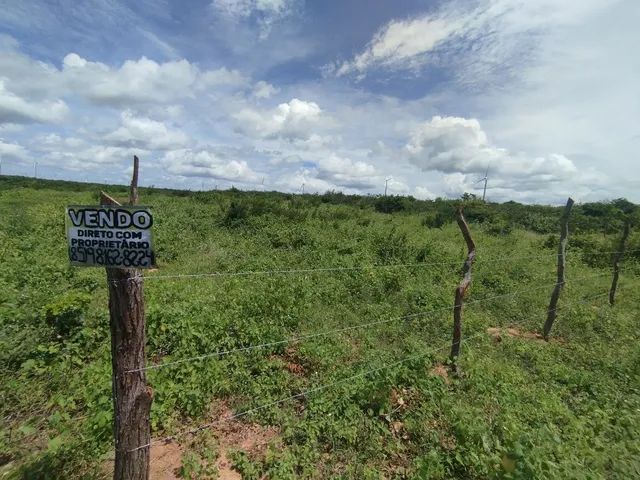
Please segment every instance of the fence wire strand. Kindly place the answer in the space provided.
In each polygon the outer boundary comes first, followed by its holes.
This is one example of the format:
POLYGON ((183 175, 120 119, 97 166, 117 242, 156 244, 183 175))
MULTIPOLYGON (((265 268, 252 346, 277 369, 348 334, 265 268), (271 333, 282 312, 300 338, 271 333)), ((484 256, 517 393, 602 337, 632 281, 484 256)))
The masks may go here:
MULTIPOLYGON (((444 307, 411 314, 402 316, 368 322, 341 328, 299 336, 295 336, 281 340, 231 349, 218 351, 144 367, 125 371, 124 373, 133 373, 158 369, 193 362, 205 360, 210 358, 221 357, 232 354, 276 346, 301 342, 316 338, 342 333, 353 330, 399 321, 408 320, 414 318, 451 310, 454 305, 444 307)), ((516 296, 533 291, 557 286, 558 282, 553 283, 493 296, 468 301, 463 303, 463 306, 473 305, 497 299, 502 299, 516 296)), ((601 277, 609 274, 609 272, 597 274, 571 279, 571 281, 580 281, 588 279, 601 277)))
MULTIPOLYGON (((373 369, 366 370, 336 381, 321 385, 317 387, 311 388, 297 394, 292 395, 270 402, 258 406, 232 415, 228 417, 204 424, 192 429, 186 430, 173 435, 154 440, 144 445, 128 450, 128 452, 132 452, 151 447, 152 445, 160 443, 167 443, 181 437, 194 434, 217 425, 223 424, 252 414, 265 409, 316 393, 347 382, 400 365, 413 360, 418 360, 436 353, 451 346, 447 343, 435 348, 431 349, 420 354, 409 356, 373 369)), ((562 307, 556 307, 554 311, 572 305, 586 303, 600 297, 607 295, 609 292, 603 292, 583 299, 579 301, 570 302, 562 307)), ((460 340, 460 344, 467 343, 471 340, 488 334, 483 330, 460 340)), ((512 322, 510 326, 521 325, 532 320, 532 318, 527 318, 518 322, 512 322)))
MULTIPOLYGON (((179 274, 157 275, 138 275, 130 279, 118 280, 112 280, 113 284, 136 281, 147 280, 201 279, 208 278, 224 277, 257 276, 292 274, 321 273, 348 271, 358 271, 379 268, 385 269, 400 268, 416 268, 432 266, 455 265, 462 263, 460 259, 443 262, 424 262, 401 264, 376 264, 347 267, 305 268, 297 269, 293 268, 289 269, 257 270, 240 271, 179 274)), ((483 257, 477 254, 476 264, 487 261, 492 261, 518 259, 559 257, 558 253, 553 254, 535 255, 506 255, 495 257, 483 257)), ((597 256, 621 253, 616 251, 596 252, 597 256)), ((625 251, 625 253, 631 253, 637 250, 625 251)))

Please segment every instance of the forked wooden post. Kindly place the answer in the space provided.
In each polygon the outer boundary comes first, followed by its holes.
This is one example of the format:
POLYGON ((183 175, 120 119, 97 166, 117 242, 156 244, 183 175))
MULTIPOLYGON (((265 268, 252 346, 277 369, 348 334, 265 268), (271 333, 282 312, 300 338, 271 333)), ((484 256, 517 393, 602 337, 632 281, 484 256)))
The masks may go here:
POLYGON ((453 336, 450 355, 451 367, 454 372, 457 371, 457 361, 460 351, 462 320, 462 311, 464 298, 471 283, 471 272, 472 266, 475 260, 475 245, 463 214, 462 207, 457 210, 457 222, 467 245, 468 253, 462 268, 463 277, 455 291, 454 310, 453 336))
MULTIPOLYGON (((107 268, 106 273, 108 282, 112 365, 112 383, 114 410, 113 424, 115 445, 115 463, 113 479, 118 480, 145 480, 149 479, 150 441, 150 409, 152 401, 152 392, 146 381, 145 367, 145 315, 142 277, 138 269, 128 268, 107 268)), ((138 157, 134 157, 134 167, 129 199, 131 206, 137 202, 138 157)), ((101 205, 120 205, 118 201, 101 191, 101 205)))
POLYGON ((554 287, 548 309, 547 318, 544 325, 543 332, 544 339, 548 340, 549 334, 557 315, 557 305, 560 295, 565 283, 565 269, 566 265, 565 254, 566 246, 568 239, 568 221, 571 210, 574 203, 573 199, 569 198, 568 199, 560 221, 560 239, 557 258, 557 281, 554 287))
POLYGON ((613 276, 611 288, 609 294, 609 302, 612 307, 615 302, 615 295, 617 287, 619 276, 619 264, 624 254, 625 249, 627 240, 630 232, 630 222, 627 220, 625 223, 623 233, 617 250, 614 254, 613 269, 613 276))

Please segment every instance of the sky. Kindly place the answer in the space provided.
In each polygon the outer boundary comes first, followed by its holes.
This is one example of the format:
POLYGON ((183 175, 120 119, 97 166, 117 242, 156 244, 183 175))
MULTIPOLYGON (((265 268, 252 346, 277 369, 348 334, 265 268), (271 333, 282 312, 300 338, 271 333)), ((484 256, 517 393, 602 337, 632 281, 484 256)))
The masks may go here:
POLYGON ((33 1, 0 0, 0 157, 2 174, 125 184, 130 178, 133 154, 141 158, 140 185, 199 189, 239 189, 312 193, 330 191, 376 195, 385 192, 419 198, 458 197, 467 191, 482 196, 483 178, 488 170, 487 201, 562 204, 569 195, 580 202, 624 198, 640 203, 640 54, 640 2, 636 0, 314 0, 85 0, 33 1))

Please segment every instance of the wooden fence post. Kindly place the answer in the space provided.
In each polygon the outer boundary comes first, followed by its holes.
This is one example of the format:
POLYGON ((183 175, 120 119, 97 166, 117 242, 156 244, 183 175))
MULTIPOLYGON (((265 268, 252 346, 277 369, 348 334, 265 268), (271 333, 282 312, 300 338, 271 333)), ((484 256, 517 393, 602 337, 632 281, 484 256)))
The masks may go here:
MULTIPOLYGON (((150 409, 152 401, 152 389, 146 385, 146 372, 142 370, 145 366, 145 323, 143 283, 139 270, 131 268, 107 268, 106 273, 108 282, 112 365, 112 383, 114 410, 113 424, 115 445, 115 463, 113 479, 118 480, 145 480, 149 479, 150 441, 150 409)), ((129 200, 130 205, 137 203, 138 158, 134 156, 134 167, 129 200)), ((118 201, 101 191, 101 205, 120 205, 118 201)))
POLYGON ((549 334, 556 318, 557 306, 561 291, 565 283, 565 265, 566 267, 565 254, 566 246, 568 239, 568 221, 571 210, 574 203, 574 199, 568 198, 566 205, 560 220, 560 239, 557 258, 557 281, 553 290, 543 331, 544 340, 548 340, 549 334))
POLYGON ((471 283, 471 270, 475 257, 475 245, 464 217, 462 207, 457 209, 457 222, 467 245, 468 253, 462 268, 463 277, 455 291, 454 304, 454 310, 453 335, 450 356, 452 371, 457 372, 457 361, 460 351, 462 320, 462 315, 463 301, 467 291, 471 283))
POLYGON ((628 219, 624 226, 623 234, 620 240, 620 243, 617 250, 614 254, 613 269, 613 276, 611 288, 609 294, 609 302, 612 307, 615 301, 615 295, 617 287, 619 276, 619 263, 623 256, 626 246, 626 242, 630 232, 630 223, 628 219))

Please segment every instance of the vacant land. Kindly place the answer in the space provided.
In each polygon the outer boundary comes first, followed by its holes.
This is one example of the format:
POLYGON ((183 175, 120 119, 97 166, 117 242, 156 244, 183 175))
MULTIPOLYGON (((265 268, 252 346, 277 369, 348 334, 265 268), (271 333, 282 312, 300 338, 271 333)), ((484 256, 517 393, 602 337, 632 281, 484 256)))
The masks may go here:
MULTIPOLYGON (((232 191, 195 193, 142 188, 140 203, 153 206, 158 271, 145 273, 149 365, 155 365, 247 346, 270 344, 260 348, 177 363, 147 372, 154 394, 152 422, 155 439, 176 435, 170 443, 158 441, 152 450, 156 478, 297 478, 635 478, 640 476, 640 339, 638 320, 640 300, 640 235, 632 232, 615 307, 607 305, 612 250, 616 250, 623 217, 637 215, 632 204, 622 201, 576 206, 572 218, 566 285, 550 343, 537 338, 554 281, 559 208, 505 204, 488 206, 467 198, 465 208, 478 249, 464 322, 460 378, 449 375, 446 362, 451 334, 453 292, 467 251, 453 216, 455 202, 347 196, 336 193, 300 196, 232 191), (179 276, 215 272, 255 272, 247 275, 179 276), (214 421, 194 435, 183 432, 214 421), (257 409, 236 419, 232 415, 257 409)), ((112 457, 110 350, 105 271, 67 265, 63 210, 67 204, 97 204, 100 186, 2 177, 0 183, 0 474, 4 478, 106 478, 112 457)), ((124 196, 124 187, 110 186, 109 193, 124 196)))

